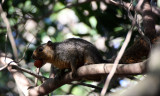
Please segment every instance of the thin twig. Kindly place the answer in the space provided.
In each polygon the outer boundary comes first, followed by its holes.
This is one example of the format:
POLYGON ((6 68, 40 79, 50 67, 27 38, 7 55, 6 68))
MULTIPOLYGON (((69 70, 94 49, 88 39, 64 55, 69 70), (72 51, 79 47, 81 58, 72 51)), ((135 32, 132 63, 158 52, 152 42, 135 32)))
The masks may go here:
MULTIPOLYGON (((7 55, 7 37, 8 37, 6 32, 5 39, 5 43, 6 41, 5 46, 5 61, 6 61, 7 55)), ((6 66, 3 67, 4 69, 7 68, 7 66, 5 67, 6 66)), ((3 70, 3 69, 2 68, 2 70, 3 70)), ((6 63, 6 62, 5 62, 5 63, 6 63)))
POLYGON ((6 68, 6 67, 11 66, 15 69, 20 70, 20 71, 25 72, 36 77, 36 78, 38 78, 39 80, 44 81, 45 79, 47 79, 46 77, 42 76, 35 73, 34 73, 31 71, 27 69, 19 67, 18 65, 15 65, 10 63, 16 63, 17 64, 17 62, 12 60, 12 61, 11 60, 9 62, 7 61, 7 58, 4 57, 4 61, 3 62, 5 62, 5 65, 3 67, 0 68, 0 71, 1 71, 6 68), (8 62, 8 63, 7 62, 8 62))
MULTIPOLYGON (((146 35, 145 37, 144 31, 141 26, 139 21, 137 17, 136 24, 136 26, 138 30, 139 33, 144 40, 145 40, 151 50, 151 44, 150 40, 146 35)), ((136 10, 135 13, 136 14, 137 14, 136 10)))
POLYGON ((82 82, 78 83, 67 83, 69 84, 76 85, 80 85, 88 87, 94 88, 100 91, 103 89, 100 87, 89 84, 86 84, 82 82))
MULTIPOLYGON (((25 48, 25 50, 21 59, 18 61, 17 62, 16 61, 13 61, 16 62, 17 64, 20 63, 24 58, 25 57, 25 54, 30 44, 30 45, 34 38, 33 38, 32 41, 27 45, 27 47, 25 48)), ((9 66, 10 63, 7 64, 8 64, 0 68, 0 71, 1 71, 5 69, 9 66)), ((5 61, 6 61, 7 55, 5 55, 5 61)), ((5 51, 6 51, 6 44, 5 44, 5 51)), ((8 54, 5 52, 5 54, 8 54)), ((7 35, 6 35, 7 36, 7 35)), ((6 38, 7 38, 7 37, 6 38)))
MULTIPOLYGON (((36 68, 36 72, 39 76, 40 69, 41 68, 36 68)), ((38 78, 35 78, 35 86, 39 85, 37 84, 38 82, 38 78)))
MULTIPOLYGON (((114 62, 114 64, 111 71, 110 72, 107 78, 103 88, 101 92, 101 96, 104 96, 108 88, 110 81, 115 73, 116 71, 116 69, 121 58, 130 40, 132 33, 132 31, 135 25, 135 21, 133 18, 132 23, 132 25, 129 31, 128 32, 128 33, 124 42, 116 58, 114 62)), ((136 18, 136 15, 135 16, 136 18)))
POLYGON ((27 50, 34 39, 34 36, 33 39, 31 41, 26 47, 22 57, 18 62, 18 63, 22 61, 24 58, 27 50))
POLYGON ((32 75, 42 81, 43 81, 48 78, 45 77, 40 75, 39 75, 27 69, 19 67, 20 66, 14 65, 9 65, 11 66, 15 69, 17 69, 23 72, 25 72, 31 75, 32 75))
POLYGON ((8 18, 6 17, 6 13, 4 12, 1 4, 0 5, 0 13, 3 20, 6 25, 7 29, 7 34, 9 38, 13 51, 14 56, 17 61, 18 59, 18 54, 15 42, 14 37, 13 37, 11 28, 9 22, 8 18))
POLYGON ((132 26, 128 33, 125 40, 123 45, 119 53, 118 54, 118 55, 115 60, 114 65, 110 73, 107 78, 103 88, 101 92, 101 96, 104 96, 106 92, 107 88, 108 90, 109 83, 114 74, 116 70, 116 68, 125 50, 130 40, 132 34, 132 30, 133 28, 132 26))
MULTIPOLYGON (((15 61, 11 61, 11 62, 0 68, 0 72, 1 71, 5 69, 13 62, 15 61)), ((6 62, 6 55, 5 57, 5 64, 6 62)))

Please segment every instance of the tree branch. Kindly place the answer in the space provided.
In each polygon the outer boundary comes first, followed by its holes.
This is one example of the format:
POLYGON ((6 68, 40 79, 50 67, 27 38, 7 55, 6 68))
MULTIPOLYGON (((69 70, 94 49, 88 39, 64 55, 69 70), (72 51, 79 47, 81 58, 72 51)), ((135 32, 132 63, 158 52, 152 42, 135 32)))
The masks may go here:
POLYGON ((16 69, 20 71, 25 72, 37 78, 42 81, 46 80, 48 78, 45 77, 32 72, 33 71, 28 70, 24 68, 22 68, 16 65, 11 64, 10 67, 12 67, 12 69, 16 69))
MULTIPOLYGON (((28 80, 24 75, 25 74, 21 73, 23 72, 15 69, 11 69, 13 68, 10 66, 8 66, 8 70, 12 75, 15 81, 17 86, 20 90, 19 91, 24 93, 22 94, 26 94, 24 95, 28 94, 28 90, 27 92, 28 86, 31 86, 28 80)), ((8 63, 12 62, 11 64, 14 65, 18 65, 14 62, 11 61, 13 61, 13 60, 9 58, 1 57, 0 58, 0 64, 7 65, 8 65, 8 63)))
MULTIPOLYGON (((71 83, 73 81, 78 81, 82 79, 92 77, 93 79, 96 78, 100 80, 100 79, 105 77, 111 70, 113 66, 113 64, 109 64, 109 63, 107 64, 96 64, 88 65, 80 67, 77 71, 77 76, 76 78, 72 78, 72 73, 70 72, 65 74, 62 78, 58 78, 56 77, 54 78, 50 78, 45 81, 42 85, 36 87, 30 88, 29 88, 31 85, 27 79, 22 72, 17 69, 12 69, 11 65, 10 67, 9 65, 8 69, 12 74, 15 80, 17 85, 22 91, 25 95, 29 95, 34 96, 47 94, 53 91, 61 86, 65 84, 71 83)), ((116 69, 115 75, 119 76, 120 74, 121 76, 132 75, 142 74, 144 73, 148 70, 146 70, 147 61, 144 61, 144 62, 132 64, 119 64, 117 67, 117 71, 116 69)), ((12 59, 6 58, 6 60, 7 62, 4 61, 5 59, 4 57, 0 57, 0 63, 4 65, 5 65, 11 61, 12 61, 12 59)), ((12 64, 16 65, 17 64, 13 62, 10 64, 14 65, 12 64)))
MULTIPOLYGON (((93 65, 89 65, 80 67, 77 71, 77 75, 79 75, 75 78, 72 78, 72 74, 71 72, 66 74, 61 78, 60 79, 56 78, 51 78, 47 80, 41 85, 33 88, 29 90, 29 94, 32 95, 44 95, 48 93, 53 91, 59 87, 63 85, 71 82, 76 80, 80 80, 80 78, 85 78, 91 76, 95 77, 96 78, 101 78, 106 76, 111 70, 113 66, 113 64, 95 64, 93 65)), ((132 64, 119 64, 115 73, 115 75, 134 75, 141 74, 146 72, 146 67, 147 61, 144 61, 144 62, 132 64)))
MULTIPOLYGON (((123 7, 127 9, 129 9, 129 7, 131 11, 135 11, 140 14, 142 14, 142 10, 141 5, 140 3, 139 4, 138 6, 134 7, 133 6, 130 8, 130 3, 124 1, 122 2, 116 2, 117 0, 116 1, 112 0, 85 0, 84 2, 71 4, 67 5, 63 8, 59 10, 53 12, 58 12, 64 9, 69 8, 76 7, 86 3, 89 3, 93 1, 100 2, 101 1, 105 1, 106 4, 111 4, 116 6, 123 7)), ((157 6, 152 6, 153 15, 158 16, 160 17, 160 8, 156 7, 157 6)), ((142 1, 143 3, 143 0, 140 0, 138 1, 141 2, 142 1)))
POLYGON ((137 82, 139 83, 134 86, 132 86, 126 90, 126 91, 121 94, 123 96, 159 96, 160 94, 159 90, 160 90, 160 66, 159 68, 160 64, 160 58, 159 60, 160 52, 160 45, 158 44, 153 47, 152 48, 152 49, 149 60, 148 67, 148 75, 144 80, 137 82))
POLYGON ((88 84, 86 84, 82 82, 78 83, 69 83, 67 84, 76 85, 80 85, 88 87, 94 88, 100 91, 102 90, 102 88, 94 85, 88 84))
POLYGON ((106 81, 105 82, 104 86, 101 92, 101 96, 104 96, 105 95, 109 85, 110 81, 115 73, 117 67, 119 63, 119 62, 121 59, 126 49, 126 47, 127 47, 131 37, 133 28, 135 27, 136 23, 135 21, 137 16, 136 17, 136 13, 135 16, 132 20, 132 25, 129 31, 128 32, 128 33, 124 42, 114 62, 114 63, 113 67, 111 71, 107 77, 106 81))
MULTIPOLYGON (((123 3, 122 1, 123 5, 119 2, 117 2, 113 0, 105 0, 107 4, 111 4, 116 6, 123 7, 127 9, 129 9, 130 3, 123 1, 123 3)), ((134 9, 134 6, 133 6, 130 8, 133 12, 135 9, 136 12, 142 14, 143 13, 142 9, 144 8, 141 7, 142 3, 144 0, 139 0, 138 3, 134 9)), ((159 17, 160 17, 160 8, 156 7, 157 6, 153 6, 151 7, 153 14, 151 14, 159 17)))
POLYGON ((1 3, 0 4, 0 13, 3 20, 6 25, 7 29, 7 34, 9 37, 10 42, 12 47, 14 56, 17 61, 18 59, 18 54, 15 42, 14 37, 13 37, 11 28, 8 20, 6 16, 6 14, 3 10, 1 3))

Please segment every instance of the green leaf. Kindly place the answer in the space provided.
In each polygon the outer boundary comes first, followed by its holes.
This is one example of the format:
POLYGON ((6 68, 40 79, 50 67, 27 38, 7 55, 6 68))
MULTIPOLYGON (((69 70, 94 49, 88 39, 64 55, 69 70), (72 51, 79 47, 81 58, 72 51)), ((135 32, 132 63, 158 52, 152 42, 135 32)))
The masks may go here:
POLYGON ((157 0, 157 5, 160 9, 160 0, 157 0))
POLYGON ((62 3, 58 2, 57 2, 54 7, 54 11, 57 11, 65 7, 62 3))
POLYGON ((96 20, 95 16, 93 16, 89 18, 89 21, 92 27, 95 28, 96 28, 97 24, 97 20, 96 20))
POLYGON ((123 30, 123 27, 117 27, 113 29, 115 30, 113 31, 118 32, 123 30))

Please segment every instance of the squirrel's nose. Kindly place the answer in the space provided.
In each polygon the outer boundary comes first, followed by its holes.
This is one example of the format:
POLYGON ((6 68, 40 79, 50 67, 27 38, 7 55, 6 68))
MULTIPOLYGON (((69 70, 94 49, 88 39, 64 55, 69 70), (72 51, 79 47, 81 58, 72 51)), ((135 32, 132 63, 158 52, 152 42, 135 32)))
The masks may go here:
POLYGON ((32 59, 36 59, 36 57, 33 53, 32 55, 32 59))

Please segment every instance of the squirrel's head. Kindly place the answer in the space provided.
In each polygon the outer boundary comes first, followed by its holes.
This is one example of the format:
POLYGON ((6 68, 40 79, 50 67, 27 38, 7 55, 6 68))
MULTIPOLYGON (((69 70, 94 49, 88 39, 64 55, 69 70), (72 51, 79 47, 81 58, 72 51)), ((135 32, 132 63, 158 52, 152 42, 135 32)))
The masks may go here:
MULTIPOLYGON (((34 60, 39 60, 43 63, 40 65, 38 65, 39 68, 43 66, 43 65, 51 60, 52 57, 53 59, 54 52, 52 48, 53 43, 50 41, 49 41, 45 44, 43 44, 36 48, 36 50, 34 50, 32 57, 34 60)), ((37 67, 36 64, 35 66, 37 67)))

